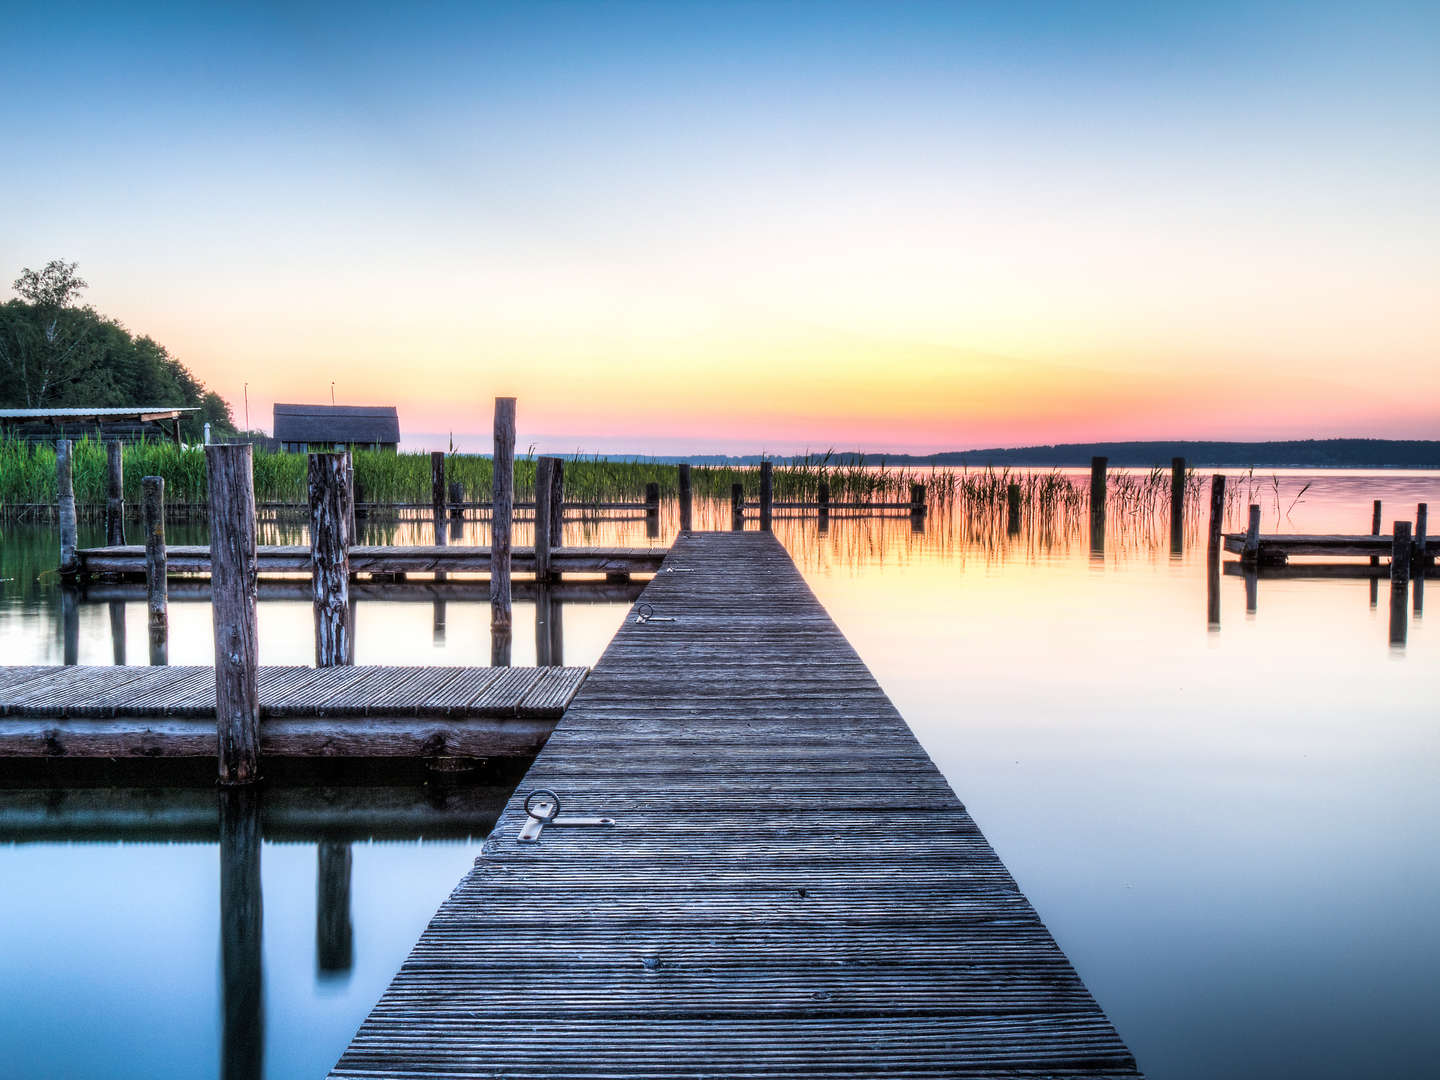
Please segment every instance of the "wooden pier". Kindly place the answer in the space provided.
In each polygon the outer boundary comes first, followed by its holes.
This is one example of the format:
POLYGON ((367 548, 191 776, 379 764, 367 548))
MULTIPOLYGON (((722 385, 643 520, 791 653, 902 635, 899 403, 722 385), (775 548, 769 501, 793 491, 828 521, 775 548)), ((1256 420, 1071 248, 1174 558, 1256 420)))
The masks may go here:
MULTIPOLYGON (((544 741, 585 678, 586 668, 389 667, 333 666, 259 668, 260 752, 278 757, 452 757, 491 758, 532 754, 544 741)), ((216 751, 216 681, 213 667, 44 666, 0 668, 0 758, 213 758, 216 751)))
POLYGON ((531 767, 472 870, 441 908, 331 1074, 339 1080, 448 1075, 516 1078, 1137 1076, 1134 1059, 932 761, 770 533, 684 533, 531 767), (536 843, 518 843, 525 797, 541 787, 559 793, 563 814, 612 817, 614 826, 547 825, 536 843))

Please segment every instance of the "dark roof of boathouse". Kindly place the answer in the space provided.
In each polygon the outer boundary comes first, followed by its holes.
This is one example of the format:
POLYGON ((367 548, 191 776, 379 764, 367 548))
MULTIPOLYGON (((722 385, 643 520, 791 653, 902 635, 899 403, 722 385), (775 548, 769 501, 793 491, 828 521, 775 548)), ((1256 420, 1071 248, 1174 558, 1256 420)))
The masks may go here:
POLYGON ((398 444, 400 438, 397 408, 393 406, 344 406, 276 403, 274 407, 274 438, 282 443, 398 444))

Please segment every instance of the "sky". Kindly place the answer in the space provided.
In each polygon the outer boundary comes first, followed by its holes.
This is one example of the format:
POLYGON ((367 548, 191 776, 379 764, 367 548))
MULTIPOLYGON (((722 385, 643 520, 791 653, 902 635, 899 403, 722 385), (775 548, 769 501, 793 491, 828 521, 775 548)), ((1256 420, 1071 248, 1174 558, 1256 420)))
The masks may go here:
POLYGON ((73 4, 2 1, 6 42, 0 72, 0 279, 57 258, 78 262, 94 307, 163 343, 255 428, 270 428, 272 403, 330 401, 398 405, 406 446, 487 450, 494 396, 517 396, 521 449, 654 453, 934 450, 1114 439, 1372 437, 1440 438, 1440 6, 1433 3, 755 3, 73 4))

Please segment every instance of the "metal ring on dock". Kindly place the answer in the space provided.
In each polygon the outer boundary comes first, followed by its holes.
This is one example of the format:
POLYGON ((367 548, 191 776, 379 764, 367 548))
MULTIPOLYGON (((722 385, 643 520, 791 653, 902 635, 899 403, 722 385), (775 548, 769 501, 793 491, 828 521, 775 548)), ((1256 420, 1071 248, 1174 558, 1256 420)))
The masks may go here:
POLYGON ((637 604, 636 611, 636 616, 637 622, 644 622, 649 620, 654 614, 654 610, 653 605, 645 602, 637 604))
POLYGON ((538 821, 547 822, 553 820, 558 816, 560 808, 560 801, 558 795, 553 790, 541 788, 534 790, 527 795, 523 804, 525 812, 528 816, 538 821), (552 809, 548 816, 538 813, 532 809, 532 802, 539 797, 549 798, 552 809))

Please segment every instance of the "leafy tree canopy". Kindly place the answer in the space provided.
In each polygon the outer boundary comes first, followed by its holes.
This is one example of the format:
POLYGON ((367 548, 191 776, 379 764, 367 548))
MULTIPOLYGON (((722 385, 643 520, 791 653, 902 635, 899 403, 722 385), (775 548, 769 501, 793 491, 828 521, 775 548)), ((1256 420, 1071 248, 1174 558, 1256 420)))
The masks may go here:
POLYGON ((181 424, 186 438, 199 440, 204 422, 210 422, 218 435, 234 433, 234 422, 227 405, 160 344, 148 336, 135 338, 119 322, 78 303, 79 294, 89 284, 77 275, 77 264, 54 259, 38 272, 26 267, 11 285, 20 298, 0 304, 0 407, 25 408, 96 406, 165 405, 200 408, 181 424))

